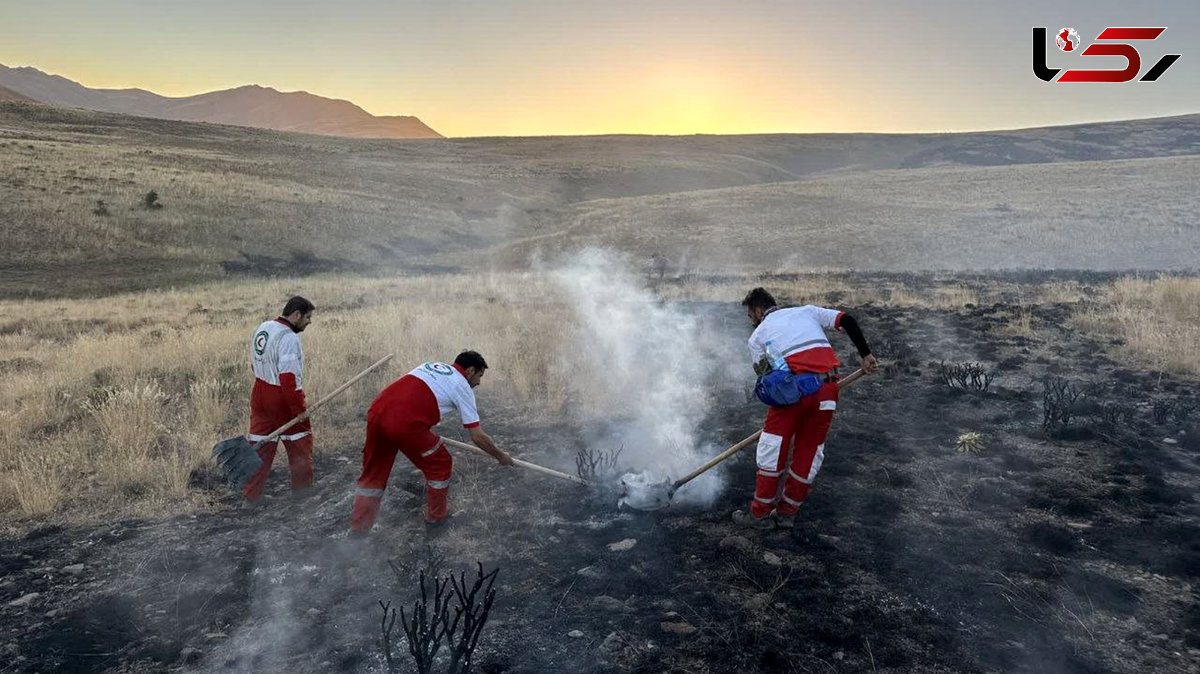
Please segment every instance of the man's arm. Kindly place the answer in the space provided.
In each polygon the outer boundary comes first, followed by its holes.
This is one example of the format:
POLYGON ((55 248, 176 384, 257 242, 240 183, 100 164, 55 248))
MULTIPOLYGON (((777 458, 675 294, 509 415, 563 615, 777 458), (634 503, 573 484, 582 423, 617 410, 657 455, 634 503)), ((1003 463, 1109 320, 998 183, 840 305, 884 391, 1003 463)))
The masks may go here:
POLYGON ((298 416, 307 412, 306 397, 304 390, 296 387, 296 376, 290 372, 281 372, 279 377, 282 393, 292 417, 298 416))
POLYGON ((482 430, 481 426, 477 425, 469 429, 470 437, 472 443, 496 459, 502 465, 509 466, 513 465, 512 458, 505 452, 497 447, 489 436, 482 430))
POLYGON ((748 342, 748 346, 754 371, 757 376, 761 376, 773 369, 766 352, 765 346, 759 343, 755 335, 753 333, 748 342))
POLYGON ((837 325, 838 329, 843 330, 852 341, 862 361, 863 370, 869 374, 873 374, 878 368, 877 359, 873 355, 857 321, 848 313, 843 312, 840 316, 837 325))
POLYGON ((298 339, 293 335, 289 340, 286 336, 280 344, 278 358, 278 365, 280 386, 291 415, 295 417, 307 411, 305 391, 297 386, 297 381, 300 375, 300 347, 298 339))

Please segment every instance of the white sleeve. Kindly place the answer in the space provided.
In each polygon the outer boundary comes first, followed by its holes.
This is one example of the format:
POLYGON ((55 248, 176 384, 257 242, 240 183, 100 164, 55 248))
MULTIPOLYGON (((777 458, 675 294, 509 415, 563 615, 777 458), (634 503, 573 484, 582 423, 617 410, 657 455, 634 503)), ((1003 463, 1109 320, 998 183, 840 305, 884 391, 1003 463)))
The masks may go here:
POLYGON ((458 390, 454 402, 460 413, 462 422, 465 428, 472 428, 480 425, 480 418, 477 409, 476 397, 472 389, 467 385, 458 390))
POLYGON ((830 329, 831 328, 839 328, 839 319, 842 312, 835 310, 812 305, 809 305, 808 308, 822 328, 830 329))
POLYGON ((756 336, 758 332, 754 332, 751 336, 748 343, 749 351, 752 365, 757 367, 759 362, 766 356, 766 350, 764 345, 759 342, 756 336))
POLYGON ((301 376, 302 354, 300 339, 293 333, 286 333, 280 339, 278 350, 278 373, 289 372, 295 374, 298 380, 301 376))

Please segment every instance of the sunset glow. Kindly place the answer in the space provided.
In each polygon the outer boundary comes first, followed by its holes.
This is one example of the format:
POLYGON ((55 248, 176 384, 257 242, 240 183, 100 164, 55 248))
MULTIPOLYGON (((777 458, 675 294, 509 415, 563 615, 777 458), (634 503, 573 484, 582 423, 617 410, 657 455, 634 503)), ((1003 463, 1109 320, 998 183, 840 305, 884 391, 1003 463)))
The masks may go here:
POLYGON ((1013 127, 1186 113, 1200 108, 1200 71, 1189 64, 1200 58, 1191 48, 1200 32, 1200 11, 1192 2, 1156 3, 1146 9, 1113 2, 1007 3, 915 2, 903 5, 872 0, 849 2, 550 2, 545 0, 333 3, 308 0, 181 2, 54 0, 35 3, 5 3, 0 9, 0 65, 33 67, 97 88, 143 88, 168 96, 184 96, 252 83, 350 100, 376 115, 414 115, 448 136, 628 133, 672 134, 847 131, 941 131, 1013 127), (1146 52, 1182 52, 1182 61, 1158 83, 1103 86, 1046 85, 1029 72, 1031 27, 1074 25, 1088 40, 1106 25, 1162 25, 1171 27, 1146 52))

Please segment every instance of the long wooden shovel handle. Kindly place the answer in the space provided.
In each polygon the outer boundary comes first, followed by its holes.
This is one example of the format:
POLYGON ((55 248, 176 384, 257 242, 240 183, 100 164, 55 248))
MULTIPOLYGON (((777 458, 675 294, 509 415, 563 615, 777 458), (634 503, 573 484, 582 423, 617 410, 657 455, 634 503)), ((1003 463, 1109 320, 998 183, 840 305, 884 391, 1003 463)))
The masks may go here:
POLYGON ((761 430, 737 443, 690 474, 674 482, 671 488, 672 493, 683 485, 707 471, 740 451, 758 439, 761 434, 761 430))
MULTIPOLYGON (((587 486, 592 483, 577 476, 564 473, 522 460, 513 458, 514 465, 547 475, 573 482, 574 483, 587 486)), ((479 448, 471 444, 461 442, 448 438, 443 438, 443 441, 449 446, 464 450, 471 451, 492 458, 490 454, 479 448)))
POLYGON ((253 447, 256 451, 263 444, 277 440, 279 436, 296 424, 307 418, 313 411, 341 393, 356 382, 391 359, 395 354, 388 354, 346 382, 336 389, 309 406, 305 412, 295 417, 263 439, 257 442, 253 447))
MULTIPOLYGON (((760 430, 729 448, 716 457, 688 475, 674 482, 671 489, 672 492, 737 453, 757 440, 763 432, 760 430)), ((839 389, 845 388, 866 374, 864 370, 860 368, 846 377, 838 381, 839 389)))

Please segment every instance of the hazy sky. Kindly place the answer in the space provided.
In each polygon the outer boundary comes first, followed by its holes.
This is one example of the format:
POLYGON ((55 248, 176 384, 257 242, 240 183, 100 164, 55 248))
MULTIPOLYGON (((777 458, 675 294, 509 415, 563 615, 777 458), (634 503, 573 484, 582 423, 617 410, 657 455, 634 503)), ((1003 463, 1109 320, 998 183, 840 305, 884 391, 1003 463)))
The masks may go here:
MULTIPOLYGON (((374 114, 412 114, 449 136, 621 133, 727 133, 839 131, 933 131, 1002 128, 1200 112, 1200 1, 1055 1, 711 0, 219 0, 0 0, 0 65, 28 65, 99 88, 140 87, 178 97, 251 83, 351 100, 374 114), (1144 73, 1163 52, 1183 56, 1157 83, 1046 84, 1031 72, 1031 27, 1075 27, 1087 45, 1105 26, 1168 26, 1158 41, 1140 44, 1144 73)), ((1050 67, 1121 68, 1123 59, 1065 54, 1050 47, 1050 67)))

